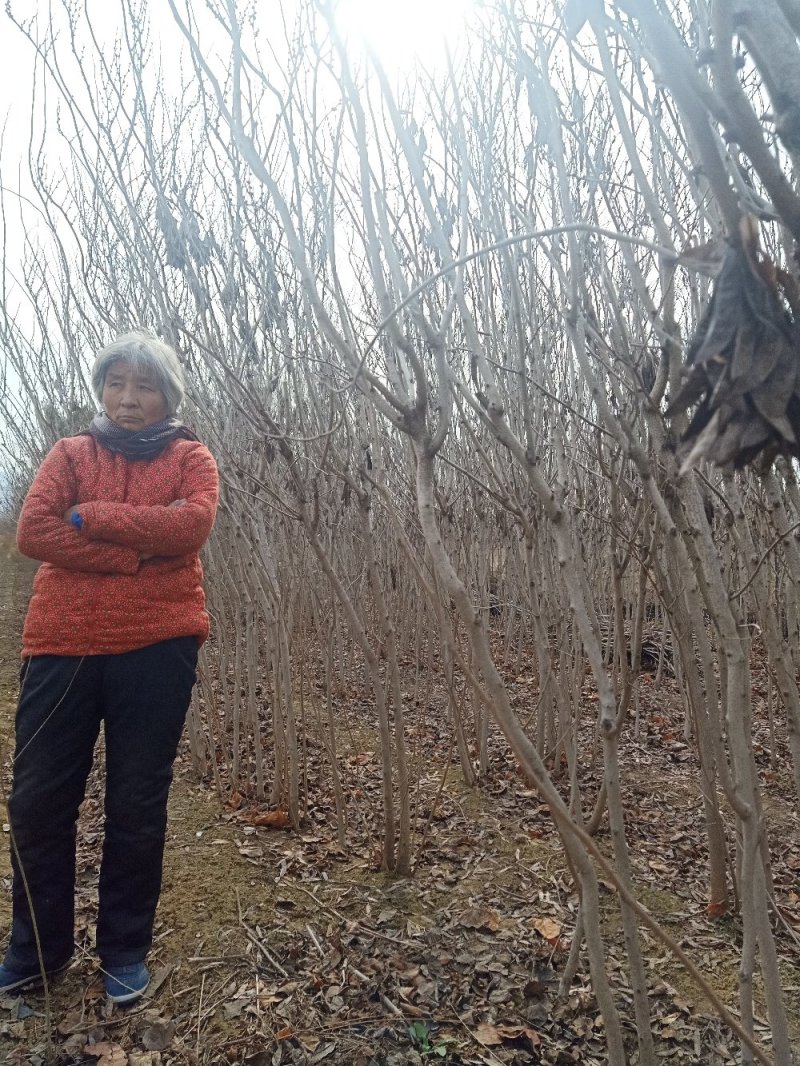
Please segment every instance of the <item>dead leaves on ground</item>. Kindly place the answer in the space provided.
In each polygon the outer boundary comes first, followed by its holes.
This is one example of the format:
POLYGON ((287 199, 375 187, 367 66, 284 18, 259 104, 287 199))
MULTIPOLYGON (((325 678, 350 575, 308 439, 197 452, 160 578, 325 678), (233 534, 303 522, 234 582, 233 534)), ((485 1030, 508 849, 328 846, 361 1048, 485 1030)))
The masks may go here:
POLYGON ((275 810, 244 815, 242 820, 246 821, 255 826, 263 828, 282 829, 289 828, 291 824, 289 816, 287 812, 282 810, 275 810))
POLYGON ((483 930, 491 932, 497 932, 501 927, 501 918, 496 912, 486 908, 472 907, 462 913, 459 918, 459 924, 465 928, 477 930, 483 930))
POLYGON ((96 1066, 128 1066, 128 1054, 122 1046, 104 1041, 92 1044, 88 1044, 82 1049, 83 1055, 96 1060, 96 1066))
MULTIPOLYGON (((455 1064, 602 1063, 605 1056, 604 1032, 585 969, 581 967, 565 1001, 556 995, 575 924, 577 901, 547 810, 535 792, 526 788, 502 740, 492 738, 492 776, 480 793, 462 788, 452 767, 444 789, 440 786, 450 738, 421 714, 408 720, 422 769, 416 794, 418 823, 426 834, 417 841, 413 880, 386 880, 373 869, 378 837, 374 814, 380 809, 380 760, 368 745, 346 761, 349 810, 358 827, 345 854, 335 842, 329 798, 320 797, 299 834, 271 831, 288 828, 286 812, 266 810, 243 792, 233 794, 220 821, 201 830, 211 845, 228 848, 231 891, 238 887, 251 940, 236 929, 220 929, 220 944, 198 951, 157 994, 163 1014, 128 1019, 127 1028, 103 1030, 97 1001, 87 997, 96 1038, 88 1040, 79 988, 72 1032, 59 1034, 77 1062, 100 1062, 126 1048, 128 1066, 184 1066, 196 1052, 198 1035, 206 1061, 272 1066, 321 1062, 347 1066, 409 1066, 439 1061, 455 1064), (261 892, 272 904, 267 914, 255 906, 261 892), (157 1049, 168 1032, 174 1022, 172 1041, 157 1049)), ((714 979, 722 971, 722 952, 732 937, 731 921, 710 922, 705 912, 705 849, 697 813, 696 761, 683 739, 680 697, 668 684, 641 688, 641 736, 622 741, 627 820, 635 877, 645 897, 714 979)), ((694 1011, 662 977, 670 962, 648 941, 653 1029, 663 1054, 678 1062, 730 1063, 732 1043, 715 1019, 694 1011)), ((626 1020, 630 1020, 626 959, 614 892, 607 887, 602 896, 607 933, 609 978, 626 1020)), ((790 925, 800 911, 796 890, 800 852, 788 836, 775 871, 777 902, 790 925)), ((0 1034, 21 1046, 32 1020, 0 1012, 0 1034)), ((81 844, 85 884, 95 877, 98 834, 81 844)), ((86 892, 80 899, 87 928, 94 919, 92 897, 86 892)), ((95 834, 100 813, 95 802, 88 833, 95 834)), ((208 871, 186 866, 186 875, 202 880, 208 871)), ((586 769, 587 796, 600 781, 586 769)), ((756 742, 771 752, 767 726, 756 742)), ((35 1066, 29 1047, 19 1063, 35 1066)))
POLYGON ((561 924, 551 918, 545 917, 531 919, 531 926, 549 943, 556 948, 560 943, 562 928, 561 924))
POLYGON ((541 1043, 541 1038, 535 1030, 522 1026, 493 1025, 486 1023, 481 1023, 473 1034, 478 1042, 487 1047, 496 1047, 507 1042, 514 1043, 518 1041, 523 1041, 529 1045, 531 1050, 537 1049, 541 1043))
POLYGON ((262 810, 257 807, 251 806, 245 796, 237 788, 230 796, 225 805, 226 809, 235 820, 254 826, 263 828, 282 829, 291 828, 291 822, 288 812, 282 809, 272 810, 262 810))

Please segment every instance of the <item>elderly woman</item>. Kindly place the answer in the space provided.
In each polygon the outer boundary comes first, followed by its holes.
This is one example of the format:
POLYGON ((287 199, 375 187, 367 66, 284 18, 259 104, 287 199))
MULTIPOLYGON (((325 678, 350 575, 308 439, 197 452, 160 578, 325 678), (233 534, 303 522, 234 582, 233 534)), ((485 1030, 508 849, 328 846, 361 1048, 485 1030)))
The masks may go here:
POLYGON ((137 1000, 149 984, 147 957, 161 884, 167 801, 174 761, 194 682, 198 649, 209 633, 198 553, 213 526, 218 496, 217 468, 210 452, 174 415, 185 393, 182 371, 174 351, 152 335, 140 332, 125 334, 97 354, 91 384, 103 409, 86 432, 59 441, 42 463, 25 500, 18 525, 18 546, 24 554, 41 561, 24 627, 22 683, 17 718, 13 786, 9 801, 13 872, 13 917, 10 943, 0 971, 0 995, 63 969, 73 955, 76 822, 102 720, 106 751, 105 834, 99 885, 97 944, 108 997, 118 1004, 137 1000))

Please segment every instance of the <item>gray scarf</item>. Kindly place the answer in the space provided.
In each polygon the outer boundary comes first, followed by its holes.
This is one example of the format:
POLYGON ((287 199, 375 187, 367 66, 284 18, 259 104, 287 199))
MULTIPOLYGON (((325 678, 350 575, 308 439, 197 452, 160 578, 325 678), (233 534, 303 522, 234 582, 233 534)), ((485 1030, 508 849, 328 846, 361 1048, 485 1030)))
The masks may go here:
POLYGON ((194 433, 174 416, 170 416, 141 430, 125 430, 103 412, 95 416, 88 429, 82 432, 87 433, 112 452, 122 454, 127 460, 150 460, 161 454, 172 440, 178 438, 190 440, 198 440, 194 433))

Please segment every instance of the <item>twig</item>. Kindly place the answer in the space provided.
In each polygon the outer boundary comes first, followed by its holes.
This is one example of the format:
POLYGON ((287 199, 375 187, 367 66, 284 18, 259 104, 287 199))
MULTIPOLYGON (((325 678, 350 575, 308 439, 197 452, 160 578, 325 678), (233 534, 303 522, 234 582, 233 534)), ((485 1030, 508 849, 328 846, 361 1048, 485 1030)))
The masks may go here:
POLYGON ((324 951, 317 937, 314 932, 313 928, 307 923, 306 928, 319 954, 324 957, 324 951))
POLYGON ((442 278, 464 265, 494 252, 517 244, 573 232, 587 233, 624 243, 645 247, 670 262, 678 261, 679 256, 674 250, 657 245, 645 239, 596 226, 579 223, 573 223, 550 228, 513 235, 471 252, 452 261, 414 287, 402 301, 379 323, 373 336, 364 351, 358 366, 347 387, 355 384, 363 369, 369 355, 384 330, 415 298, 442 278))
POLYGON ((764 552, 758 562, 746 583, 737 591, 730 594, 731 599, 739 597, 743 594, 752 583, 757 575, 761 567, 775 547, 784 539, 800 527, 800 520, 784 532, 777 536, 764 552))
POLYGON ((676 941, 628 889, 621 881, 613 864, 600 850, 595 842, 585 829, 573 822, 567 813, 551 806, 551 813, 561 828, 575 836, 592 855, 619 896, 636 914, 642 922, 682 965, 706 997, 722 1020, 753 1053, 764 1066, 775 1066, 764 1050, 736 1020, 698 968, 676 941))
POLYGON ((387 1009, 394 1015, 405 1019, 405 1016, 402 1010, 393 1003, 387 996, 380 992, 380 1000, 387 1009))
POLYGON ((235 894, 237 905, 239 923, 248 938, 264 956, 273 968, 285 978, 289 980, 289 975, 287 972, 274 957, 270 951, 245 922, 241 905, 238 886, 235 886, 235 894))
POLYGON ((458 1021, 469 1035, 470 1039, 479 1045, 487 1051, 490 1057, 489 1059, 484 1059, 484 1061, 494 1064, 498 1064, 498 1066, 503 1066, 502 1060, 500 1060, 482 1040, 475 1034, 461 1017, 457 1015, 458 1021))
POLYGON ((264 956, 273 968, 277 972, 287 979, 289 979, 289 975, 259 938, 242 922, 242 927, 245 933, 251 941, 264 956))
POLYGON ((407 947, 419 947, 418 943, 400 938, 387 935, 375 930, 356 919, 350 919, 345 915, 324 903, 310 891, 295 883, 292 887, 302 892, 311 898, 315 904, 323 909, 343 923, 355 925, 368 935, 407 947))
MULTIPOLYGON (((203 972, 201 983, 198 1007, 197 1035, 196 1042, 196 1060, 200 1061, 200 1046, 202 1015, 202 1007, 205 982, 206 975, 203 972)), ((238 900, 238 890, 237 892, 237 902, 238 900)))
POLYGON ((380 1022, 386 1017, 382 1014, 371 1013, 346 1018, 323 1025, 316 1024, 308 1027, 303 1027, 293 1026, 294 1034, 307 1033, 318 1034, 346 1029, 372 1022, 380 1022))

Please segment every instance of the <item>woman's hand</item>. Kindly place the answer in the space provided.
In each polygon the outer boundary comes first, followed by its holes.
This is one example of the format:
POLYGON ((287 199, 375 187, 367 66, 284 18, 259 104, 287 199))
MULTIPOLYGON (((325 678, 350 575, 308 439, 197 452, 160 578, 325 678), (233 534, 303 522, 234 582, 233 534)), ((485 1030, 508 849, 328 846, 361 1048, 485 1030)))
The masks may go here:
MULTIPOLYGON (((62 517, 65 522, 70 523, 73 514, 78 513, 80 509, 80 505, 73 505, 65 511, 62 517)), ((186 499, 181 498, 171 502, 167 507, 174 508, 180 507, 186 504, 186 499)), ((140 563, 157 557, 152 553, 142 553, 140 556, 140 563)))
MULTIPOLYGON (((62 517, 65 522, 71 522, 72 515, 79 512, 81 506, 77 505, 74 505, 65 511, 62 517)), ((183 498, 172 501, 167 507, 172 508, 183 506, 187 501, 183 498)), ((151 556, 142 556, 142 558, 147 558, 151 556)))

